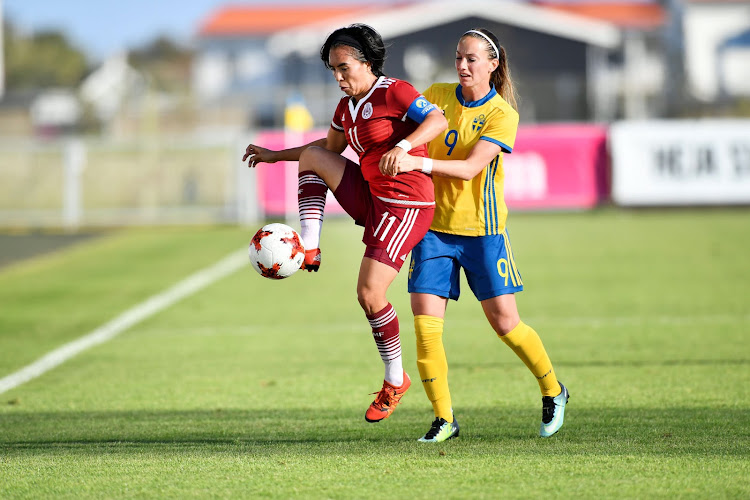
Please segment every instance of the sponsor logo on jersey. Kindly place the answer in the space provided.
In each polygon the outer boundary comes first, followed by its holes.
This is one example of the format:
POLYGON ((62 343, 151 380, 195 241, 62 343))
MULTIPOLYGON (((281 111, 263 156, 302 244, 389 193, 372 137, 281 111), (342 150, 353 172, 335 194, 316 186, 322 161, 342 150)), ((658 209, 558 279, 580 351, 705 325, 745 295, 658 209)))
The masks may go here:
POLYGON ((369 119, 372 115, 373 111, 373 107, 371 102, 367 102, 364 107, 362 111, 362 117, 365 119, 369 119))
POLYGON ((485 115, 483 114, 478 115, 473 121, 472 125, 472 129, 473 131, 477 131, 481 129, 485 122, 485 115))

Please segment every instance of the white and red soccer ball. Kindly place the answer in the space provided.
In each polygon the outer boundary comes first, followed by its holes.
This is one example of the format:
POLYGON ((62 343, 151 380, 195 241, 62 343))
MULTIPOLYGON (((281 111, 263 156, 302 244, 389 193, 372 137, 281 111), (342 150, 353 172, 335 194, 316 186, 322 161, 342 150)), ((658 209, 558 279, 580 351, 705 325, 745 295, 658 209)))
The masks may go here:
POLYGON ((273 223, 263 226, 253 237, 249 246, 249 256, 252 266, 261 276, 271 279, 284 279, 298 271, 304 261, 305 253, 304 244, 300 236, 294 229, 287 225, 279 223, 273 223))

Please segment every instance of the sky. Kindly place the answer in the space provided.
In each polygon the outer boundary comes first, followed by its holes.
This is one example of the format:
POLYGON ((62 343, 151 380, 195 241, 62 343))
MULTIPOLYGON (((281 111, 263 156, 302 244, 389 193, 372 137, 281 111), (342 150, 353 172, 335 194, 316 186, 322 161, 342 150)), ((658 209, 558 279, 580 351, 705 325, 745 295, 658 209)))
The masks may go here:
MULTIPOLYGON (((165 34, 183 43, 189 43, 195 35, 202 20, 215 9, 222 6, 235 4, 250 4, 261 5, 270 3, 279 4, 265 0, 120 0, 115 2, 106 0, 0 0, 5 19, 26 32, 34 32, 51 28, 64 31, 73 44, 85 53, 91 62, 97 62, 119 51, 148 43, 160 34, 165 34)), ((343 3, 343 0, 282 0, 284 4, 307 3, 343 3)))

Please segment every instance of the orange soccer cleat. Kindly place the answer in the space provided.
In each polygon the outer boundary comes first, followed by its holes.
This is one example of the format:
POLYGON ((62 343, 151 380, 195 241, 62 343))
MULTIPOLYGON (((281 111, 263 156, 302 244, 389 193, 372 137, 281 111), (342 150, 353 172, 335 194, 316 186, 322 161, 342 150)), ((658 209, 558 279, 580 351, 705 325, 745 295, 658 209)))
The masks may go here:
POLYGON ((395 387, 384 380, 382 389, 378 392, 376 397, 366 412, 365 419, 370 423, 378 422, 387 418, 392 414, 404 394, 409 388, 411 384, 408 374, 404 371, 403 376, 403 384, 399 387, 395 387))
POLYGON ((320 249, 316 248, 317 249, 305 250, 305 257, 300 269, 305 270, 309 272, 318 272, 321 264, 321 253, 320 249))

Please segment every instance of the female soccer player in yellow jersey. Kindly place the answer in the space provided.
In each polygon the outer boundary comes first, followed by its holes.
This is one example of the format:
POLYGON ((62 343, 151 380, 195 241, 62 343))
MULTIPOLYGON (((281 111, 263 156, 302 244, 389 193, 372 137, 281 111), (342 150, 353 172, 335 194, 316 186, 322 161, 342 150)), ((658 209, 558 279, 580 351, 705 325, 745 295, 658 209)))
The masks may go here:
POLYGON ((519 118, 505 51, 491 31, 479 28, 467 31, 460 38, 455 52, 459 84, 436 83, 424 92, 425 98, 443 111, 449 123, 448 129, 429 143, 429 158, 407 157, 383 173, 392 175, 413 170, 432 173, 435 188, 436 210, 429 232, 413 250, 408 283, 416 331, 418 366, 424 388, 433 406, 435 417, 430 429, 419 441, 440 442, 459 435, 459 427, 454 417, 447 378, 448 368, 442 340, 444 317, 449 298, 457 300, 459 296, 459 270, 463 267, 470 288, 479 301, 489 322, 497 334, 527 366, 537 379, 542 393, 543 408, 540 435, 549 438, 563 425, 564 411, 569 395, 567 390, 557 379, 552 364, 536 331, 520 320, 514 294, 524 288, 516 265, 506 229, 507 208, 503 197, 504 175, 502 163, 504 153, 512 153, 519 118))

